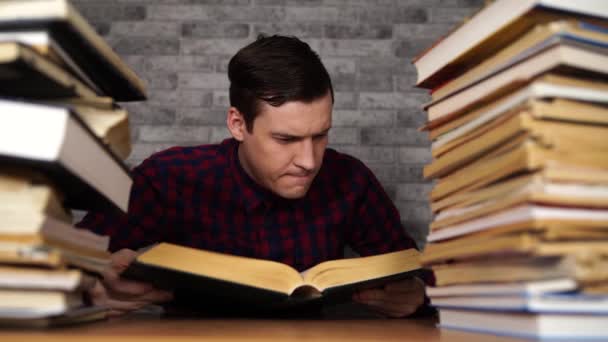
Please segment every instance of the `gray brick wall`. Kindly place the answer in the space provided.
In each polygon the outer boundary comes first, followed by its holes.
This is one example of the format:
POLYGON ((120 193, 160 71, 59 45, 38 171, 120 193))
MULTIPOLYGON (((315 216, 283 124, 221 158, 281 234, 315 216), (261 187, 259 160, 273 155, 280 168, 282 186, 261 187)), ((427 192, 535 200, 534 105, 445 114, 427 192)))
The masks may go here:
POLYGON ((426 135, 415 130, 425 121, 425 115, 420 108, 429 98, 425 92, 413 88, 417 74, 408 60, 482 5, 482 0, 179 0, 73 0, 74 4, 136 72, 146 81, 149 88, 149 102, 125 105, 131 113, 134 143, 134 150, 128 162, 134 166, 153 152, 175 145, 186 145, 218 142, 228 135, 224 122, 228 101, 226 68, 229 58, 241 47, 250 42, 261 32, 295 35, 306 41, 320 54, 334 81, 336 96, 331 146, 362 159, 376 174, 399 209, 406 229, 420 244, 424 243, 430 214, 426 200, 430 185, 422 180, 422 166, 431 159, 426 135))

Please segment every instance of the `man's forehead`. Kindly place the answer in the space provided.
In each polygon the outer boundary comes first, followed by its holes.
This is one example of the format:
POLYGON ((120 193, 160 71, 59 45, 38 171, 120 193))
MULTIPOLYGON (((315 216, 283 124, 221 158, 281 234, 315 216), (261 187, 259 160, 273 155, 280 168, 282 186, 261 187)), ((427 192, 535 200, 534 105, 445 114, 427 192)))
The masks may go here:
POLYGON ((259 113, 255 120, 254 127, 259 124, 265 126, 265 128, 273 133, 277 133, 296 136, 321 133, 327 130, 331 127, 332 117, 332 107, 331 102, 324 101, 323 98, 312 102, 304 102, 296 101, 288 102, 278 107, 274 107, 267 104, 259 113))

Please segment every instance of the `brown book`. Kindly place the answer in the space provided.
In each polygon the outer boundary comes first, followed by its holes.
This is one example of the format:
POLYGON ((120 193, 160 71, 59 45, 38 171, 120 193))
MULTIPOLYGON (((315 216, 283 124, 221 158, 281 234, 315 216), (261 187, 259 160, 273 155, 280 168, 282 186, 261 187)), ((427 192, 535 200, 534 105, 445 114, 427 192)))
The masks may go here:
POLYGON ((413 276, 420 267, 418 250, 411 249, 374 256, 326 261, 300 273, 288 265, 272 261, 242 257, 179 246, 167 243, 162 243, 153 247, 137 257, 122 276, 130 278, 151 282, 161 288, 173 290, 177 292, 186 291, 197 296, 203 304, 205 298, 223 298, 228 302, 239 304, 255 304, 267 308, 287 306, 312 300, 337 301, 350 300, 354 290, 383 284, 389 281, 413 276))
POLYGON ((95 97, 98 95, 91 88, 56 64, 27 46, 11 42, 0 43, 0 67, 4 70, 10 70, 10 75, 7 71, 8 78, 4 77, 0 80, 0 90, 3 95, 7 96, 43 99, 48 98, 79 97, 95 97))

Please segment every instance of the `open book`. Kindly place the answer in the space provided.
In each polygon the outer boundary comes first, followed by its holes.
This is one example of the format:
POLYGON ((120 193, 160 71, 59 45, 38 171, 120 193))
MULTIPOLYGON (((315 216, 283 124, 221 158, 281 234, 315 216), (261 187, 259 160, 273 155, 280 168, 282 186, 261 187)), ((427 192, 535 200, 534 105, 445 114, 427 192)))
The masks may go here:
POLYGON ((198 298, 191 298, 206 303, 202 298, 216 299, 222 298, 229 302, 244 304, 253 304, 259 307, 277 308, 318 299, 334 302, 349 300, 355 289, 379 286, 389 281, 413 276, 420 267, 418 250, 411 249, 374 256, 327 261, 319 264, 301 273, 287 265, 273 261, 249 258, 207 251, 165 243, 153 247, 137 257, 122 276, 152 283, 161 288, 177 291, 185 290, 198 298))

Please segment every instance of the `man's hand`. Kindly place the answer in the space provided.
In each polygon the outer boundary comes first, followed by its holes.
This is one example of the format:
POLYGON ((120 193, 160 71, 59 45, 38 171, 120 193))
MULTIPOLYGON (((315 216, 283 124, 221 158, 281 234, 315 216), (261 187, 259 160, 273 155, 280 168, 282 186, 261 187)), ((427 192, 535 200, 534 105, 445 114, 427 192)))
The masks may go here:
POLYGON ((127 249, 123 249, 111 255, 111 263, 102 274, 103 278, 97 281, 93 287, 88 292, 93 304, 105 306, 109 308, 108 316, 118 316, 141 308, 149 304, 156 303, 160 303, 170 301, 173 297, 172 293, 160 290, 149 284, 123 279, 119 276, 129 265, 133 261, 137 255, 135 251, 127 249))
POLYGON ((368 305, 373 309, 389 317, 402 317, 410 315, 416 311, 424 302, 425 288, 424 282, 418 278, 412 278, 387 284, 383 288, 363 290, 356 292, 353 296, 353 301, 368 305))

